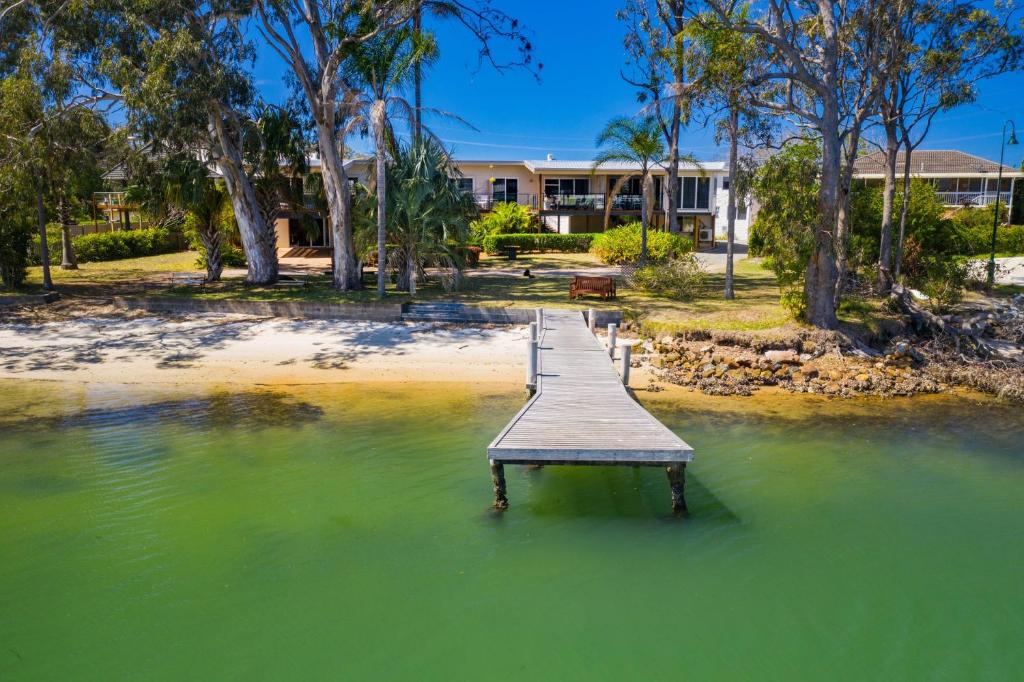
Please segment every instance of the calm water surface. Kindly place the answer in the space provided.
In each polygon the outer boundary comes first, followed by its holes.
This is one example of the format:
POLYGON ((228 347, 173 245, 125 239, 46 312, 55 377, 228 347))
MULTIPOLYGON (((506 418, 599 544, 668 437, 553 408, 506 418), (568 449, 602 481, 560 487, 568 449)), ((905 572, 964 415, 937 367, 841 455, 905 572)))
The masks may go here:
POLYGON ((1019 409, 959 400, 845 403, 791 399, 710 399, 644 394, 645 403, 699 453, 687 481, 692 519, 673 520, 663 473, 625 468, 509 468, 510 513, 493 516, 484 447, 524 400, 520 392, 504 387, 421 385, 141 394, 114 387, 9 382, 0 391, 0 680, 423 680, 532 679, 1012 680, 1024 677, 1024 422, 1019 409))

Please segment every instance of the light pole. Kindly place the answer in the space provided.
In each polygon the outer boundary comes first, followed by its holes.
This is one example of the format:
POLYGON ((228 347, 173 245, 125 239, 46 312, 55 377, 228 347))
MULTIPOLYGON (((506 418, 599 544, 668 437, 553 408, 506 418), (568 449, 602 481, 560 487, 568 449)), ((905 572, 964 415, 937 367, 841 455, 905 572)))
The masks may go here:
POLYGON ((1005 146, 1019 144, 1015 135, 1015 123, 1011 120, 1007 120, 1003 126, 1001 136, 1001 146, 996 193, 995 213, 994 217, 991 244, 991 252, 988 267, 987 285, 991 291, 995 282, 995 258, 997 242, 997 232, 1000 216, 1001 183, 1005 146), (1008 124, 1011 130, 1009 140, 1006 139, 1006 130, 1008 124))

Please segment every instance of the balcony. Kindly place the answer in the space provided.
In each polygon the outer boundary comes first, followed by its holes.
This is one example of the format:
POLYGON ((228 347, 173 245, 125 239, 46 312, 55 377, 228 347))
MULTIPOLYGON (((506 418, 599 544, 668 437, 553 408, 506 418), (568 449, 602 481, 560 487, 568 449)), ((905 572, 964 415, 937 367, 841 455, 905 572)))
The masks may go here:
MULTIPOLYGON (((998 193, 994 192, 937 192, 937 196, 944 205, 949 206, 965 207, 967 206, 982 207, 995 204, 998 193)), ((998 192, 1000 203, 1008 205, 1010 201, 1011 196, 1010 192, 998 192)))
MULTIPOLYGON (((601 192, 600 194, 550 194, 543 197, 542 210, 561 213, 582 212, 603 212, 606 208, 607 196, 601 192)), ((616 212, 641 212, 643 200, 642 195, 620 194, 611 199, 611 211, 616 212)), ((660 196, 654 201, 654 210, 661 210, 660 196)))
POLYGON ((475 192, 470 194, 478 207, 482 211, 492 210, 496 204, 503 203, 515 203, 529 208, 536 209, 537 205, 537 198, 536 194, 503 192, 475 192))

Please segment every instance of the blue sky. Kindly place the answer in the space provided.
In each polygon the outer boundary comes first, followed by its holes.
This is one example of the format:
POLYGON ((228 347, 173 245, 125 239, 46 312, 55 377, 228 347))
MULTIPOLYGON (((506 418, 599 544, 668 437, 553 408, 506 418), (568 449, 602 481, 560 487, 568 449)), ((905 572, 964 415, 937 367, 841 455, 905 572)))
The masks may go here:
MULTIPOLYGON (((619 75, 624 63, 623 26, 614 16, 622 0, 554 0, 513 3, 503 0, 495 0, 495 5, 509 10, 525 25, 535 47, 536 58, 544 64, 540 81, 522 70, 500 73, 478 64, 476 43, 464 29, 448 22, 429 26, 437 33, 442 56, 424 82, 424 105, 451 112, 471 123, 477 130, 467 129, 452 121, 434 120, 433 129, 452 148, 458 158, 506 159, 542 158, 549 152, 562 159, 586 159, 594 154, 594 138, 605 122, 615 115, 637 113, 636 92, 619 75)), ((937 117, 923 149, 957 149, 998 160, 1000 129, 1005 118, 1013 118, 1022 127, 1019 136, 1024 139, 1024 73, 1012 73, 981 83, 978 103, 964 106, 937 117)), ((257 81, 269 99, 280 99, 284 91, 281 62, 267 49, 263 50, 257 66, 257 81)), ((683 148, 704 160, 722 158, 712 131, 693 126, 683 133, 683 148)), ((1024 145, 1007 148, 1007 163, 1018 167, 1024 155, 1024 145)), ((354 139, 353 147, 366 149, 366 144, 354 139)))

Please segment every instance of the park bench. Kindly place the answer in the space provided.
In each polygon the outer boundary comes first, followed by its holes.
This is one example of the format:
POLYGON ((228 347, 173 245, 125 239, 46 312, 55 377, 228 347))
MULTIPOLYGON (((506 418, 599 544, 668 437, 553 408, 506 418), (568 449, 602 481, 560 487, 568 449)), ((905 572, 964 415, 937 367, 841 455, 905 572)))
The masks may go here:
POLYGON ((292 287, 299 288, 303 288, 307 286, 309 282, 309 275, 304 273, 297 273, 293 274, 289 273, 283 273, 279 275, 279 279, 275 282, 275 286, 285 288, 292 287))
POLYGON ((169 286, 172 288, 178 286, 198 286, 202 289, 205 289, 206 279, 204 275, 196 273, 171 273, 169 277, 169 286))
POLYGON ((586 276, 574 276, 570 286, 570 299, 574 299, 580 296, 590 294, 595 295, 599 295, 606 299, 616 298, 616 287, 615 280, 610 277, 586 276))

